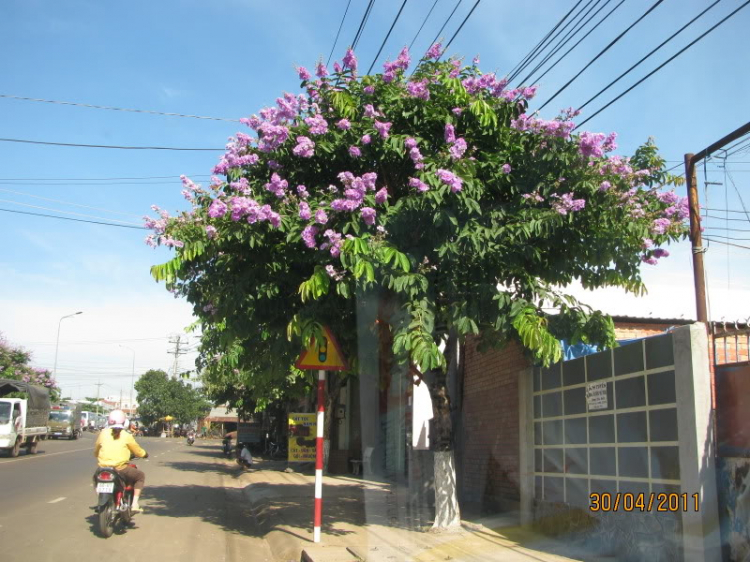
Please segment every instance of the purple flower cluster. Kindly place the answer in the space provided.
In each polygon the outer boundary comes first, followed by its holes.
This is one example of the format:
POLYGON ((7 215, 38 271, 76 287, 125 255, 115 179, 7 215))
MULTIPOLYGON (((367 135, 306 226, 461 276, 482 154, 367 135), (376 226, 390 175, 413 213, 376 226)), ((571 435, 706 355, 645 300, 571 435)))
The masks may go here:
POLYGON ((377 174, 373 172, 366 173, 359 177, 355 176, 350 172, 346 171, 339 174, 338 177, 345 188, 344 194, 346 199, 334 199, 330 206, 332 210, 339 212, 351 212, 362 206, 367 191, 374 191, 376 187, 377 174))
POLYGON ((309 158, 313 156, 314 152, 315 143, 309 138, 304 136, 298 136, 296 140, 298 144, 294 147, 293 152, 296 156, 300 157, 309 158))
POLYGON ((370 207, 363 207, 360 211, 362 219, 366 224, 371 226, 375 223, 376 215, 376 210, 370 207))
POLYGON ((355 146, 350 146, 348 150, 349 153, 352 157, 357 158, 361 157, 361 150, 359 147, 355 146))
POLYGON ((259 159, 258 155, 253 153, 247 153, 246 147, 241 147, 236 143, 229 142, 226 146, 226 152, 221 156, 218 164, 213 168, 212 173, 217 174, 226 174, 229 169, 255 165, 259 159))
POLYGON ((411 177, 413 178, 409 178, 409 186, 416 189, 418 192, 422 193, 427 191, 430 189, 428 185, 417 178, 411 177))
POLYGON ((370 118, 380 117, 380 113, 376 110, 372 104, 366 104, 364 107, 364 116, 370 118))
POLYGON ((318 228, 310 225, 304 228, 301 234, 301 237, 303 241, 308 248, 316 248, 316 242, 315 237, 318 232, 318 228))
POLYGON ((305 67, 301 66, 297 68, 298 75, 301 80, 305 81, 310 80, 311 76, 309 72, 305 67))
POLYGON ((669 229, 672 224, 671 220, 667 218, 656 218, 652 223, 651 229, 652 233, 657 234, 663 234, 669 229))
POLYGON ((452 193, 461 192, 463 183, 460 177, 452 173, 451 171, 443 169, 439 169, 435 172, 438 178, 443 184, 450 186, 452 193))
POLYGON ((205 230, 206 234, 209 239, 213 239, 217 238, 218 234, 217 230, 214 226, 210 225, 206 225, 205 230))
POLYGON ((501 169, 504 174, 509 174, 512 170, 512 168, 510 164, 507 163, 503 165, 501 169))
POLYGON ((299 218, 306 221, 311 218, 311 210, 307 202, 302 201, 299 203, 298 210, 299 208, 298 214, 299 218))
POLYGON ((405 146, 409 152, 409 156, 413 162, 416 169, 424 169, 423 156, 418 147, 416 139, 410 137, 405 140, 405 146))
POLYGON ((463 156, 467 149, 467 143, 463 138, 459 137, 455 141, 450 148, 449 151, 452 159, 457 160, 463 156))
POLYGON ((236 192, 244 194, 250 194, 252 191, 248 179, 244 177, 242 177, 237 180, 229 183, 229 187, 236 192))
POLYGON ((442 47, 441 43, 435 43, 429 48, 424 57, 426 59, 431 59, 438 60, 442 55, 442 47))
POLYGON ((299 184, 296 189, 297 193, 302 199, 306 199, 309 195, 306 186, 299 184))
POLYGON ((351 128, 351 123, 348 119, 344 118, 343 118, 337 122, 336 125, 340 130, 347 130, 351 128))
POLYGON ((529 132, 541 134, 547 136, 569 139, 572 131, 575 127, 575 123, 558 119, 548 120, 538 119, 522 113, 517 119, 511 120, 511 128, 523 132, 529 132))
POLYGON ((329 239, 327 243, 321 244, 320 249, 323 250, 330 248, 330 253, 332 257, 339 257, 341 245, 343 244, 342 239, 342 235, 338 233, 331 229, 329 229, 324 232, 324 236, 329 239))
POLYGON ((356 72, 358 66, 358 62, 356 57, 352 49, 347 49, 346 53, 342 60, 344 70, 345 69, 350 69, 354 72, 356 72))
POLYGON ((304 122, 310 127, 310 133, 316 135, 321 135, 327 133, 328 129, 328 124, 326 120, 319 114, 314 115, 316 116, 304 118, 304 122))
POLYGON ((272 192, 278 199, 284 198, 287 192, 288 184, 287 180, 283 179, 277 174, 273 172, 270 182, 266 183, 264 187, 268 191, 272 192))
POLYGON ((324 209, 321 208, 316 211, 315 216, 315 222, 319 224, 326 224, 328 221, 328 216, 324 209))
POLYGON ((561 195, 553 194, 551 197, 555 199, 551 204, 552 208, 561 215, 566 215, 570 212, 576 212, 582 210, 585 206, 586 202, 585 199, 573 199, 574 195, 572 192, 561 195))
POLYGON ((430 92, 428 88, 429 82, 426 78, 422 80, 409 82, 407 85, 407 91, 410 96, 418 98, 427 101, 430 97, 430 92))
POLYGON ((390 129, 393 123, 387 122, 383 122, 375 121, 374 126, 380 136, 384 139, 388 138, 390 129))
POLYGON ((449 144, 455 142, 456 138, 455 133, 455 129, 453 125, 449 123, 447 123, 444 128, 444 136, 445 142, 449 144))
POLYGON ((214 199, 209 207, 208 212, 208 216, 212 218, 220 218, 224 216, 227 212, 228 208, 226 204, 220 199, 214 199))

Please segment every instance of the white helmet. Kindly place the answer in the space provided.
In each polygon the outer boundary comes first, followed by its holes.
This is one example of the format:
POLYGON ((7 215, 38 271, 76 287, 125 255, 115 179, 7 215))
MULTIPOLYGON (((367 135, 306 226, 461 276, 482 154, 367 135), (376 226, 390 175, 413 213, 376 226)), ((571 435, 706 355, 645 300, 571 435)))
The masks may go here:
POLYGON ((120 409, 111 411, 108 417, 108 426, 113 429, 124 429, 126 422, 126 414, 120 409))

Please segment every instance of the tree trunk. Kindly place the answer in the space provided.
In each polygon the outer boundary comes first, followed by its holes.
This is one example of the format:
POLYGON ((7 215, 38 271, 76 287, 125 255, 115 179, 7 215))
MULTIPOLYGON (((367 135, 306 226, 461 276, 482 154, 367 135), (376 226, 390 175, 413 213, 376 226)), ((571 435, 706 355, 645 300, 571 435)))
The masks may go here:
POLYGON ((328 464, 331 446, 331 433, 333 421, 335 418, 335 409, 338 405, 339 395, 345 379, 336 372, 327 372, 327 390, 325 396, 324 436, 324 473, 328 473, 328 464))
POLYGON ((454 447, 452 431, 451 407, 447 381, 449 374, 456 369, 457 339, 452 335, 449 339, 446 347, 449 369, 448 373, 436 372, 432 373, 434 378, 430 387, 433 406, 433 419, 431 425, 431 443, 434 454, 434 470, 435 504, 436 514, 432 529, 447 529, 460 527, 460 511, 457 495, 457 483, 454 459, 454 447))

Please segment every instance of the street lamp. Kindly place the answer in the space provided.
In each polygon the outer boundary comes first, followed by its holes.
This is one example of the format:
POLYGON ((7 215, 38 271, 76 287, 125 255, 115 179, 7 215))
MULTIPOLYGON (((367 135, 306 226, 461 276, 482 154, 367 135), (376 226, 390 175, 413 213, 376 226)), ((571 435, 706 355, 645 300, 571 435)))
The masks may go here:
POLYGON ((129 405, 130 403, 131 417, 133 412, 133 391, 134 387, 135 357, 135 351, 129 347, 119 344, 119 347, 129 350, 133 355, 132 368, 131 383, 130 394, 130 398, 129 405))
POLYGON ((57 380, 57 364, 59 345, 59 341, 61 324, 62 320, 78 315, 82 314, 82 310, 78 312, 64 316, 59 320, 56 344, 55 357, 53 376, 54 379, 57 380))

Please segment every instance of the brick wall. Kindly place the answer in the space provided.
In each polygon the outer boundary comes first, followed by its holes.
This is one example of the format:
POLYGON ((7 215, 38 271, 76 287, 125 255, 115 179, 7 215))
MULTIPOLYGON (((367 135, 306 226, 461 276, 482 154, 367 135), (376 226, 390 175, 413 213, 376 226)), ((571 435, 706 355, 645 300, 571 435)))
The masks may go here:
POLYGON ((529 363, 517 344, 510 344, 503 349, 482 354, 476 351, 475 340, 466 340, 464 361, 462 454, 461 501, 465 510, 488 512, 514 508, 519 500, 519 421, 518 398, 518 372, 528 367, 529 363))

